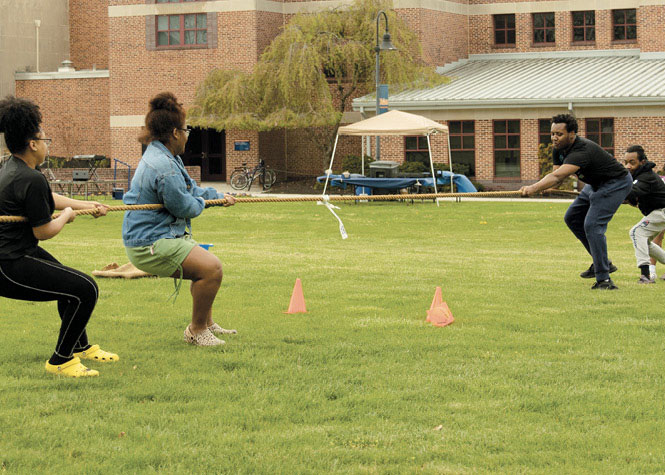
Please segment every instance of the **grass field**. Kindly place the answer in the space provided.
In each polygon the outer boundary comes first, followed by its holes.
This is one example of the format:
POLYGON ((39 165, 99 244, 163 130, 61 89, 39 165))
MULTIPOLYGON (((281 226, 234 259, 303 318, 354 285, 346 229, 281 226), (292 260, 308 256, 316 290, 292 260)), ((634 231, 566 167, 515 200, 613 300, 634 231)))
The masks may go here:
MULTIPOLYGON (((102 374, 90 380, 57 379, 42 369, 54 346, 59 322, 54 303, 31 303, 0 299, 0 470, 15 473, 353 473, 628 473, 665 471, 665 282, 640 286, 628 230, 640 217, 638 210, 624 206, 609 226, 610 256, 619 269, 613 276, 619 292, 591 292, 591 282, 577 276, 591 261, 562 221, 567 203, 467 202, 410 205, 398 203, 342 204, 339 213, 351 238, 341 241, 335 220, 325 208, 312 204, 240 204, 228 209, 210 209, 194 221, 195 239, 211 243, 224 264, 225 278, 214 308, 216 322, 239 331, 223 349, 190 347, 181 338, 190 317, 191 299, 185 285, 175 305, 166 301, 174 288, 171 279, 98 280, 102 296, 88 328, 91 341, 122 356, 119 364, 89 364, 102 374), (457 320, 446 328, 433 327, 424 321, 437 285, 457 320), (309 314, 284 315, 295 279, 301 277, 309 314)), ((121 240, 121 212, 101 218, 80 217, 44 247, 68 265, 90 272, 111 262, 126 263, 121 240)))

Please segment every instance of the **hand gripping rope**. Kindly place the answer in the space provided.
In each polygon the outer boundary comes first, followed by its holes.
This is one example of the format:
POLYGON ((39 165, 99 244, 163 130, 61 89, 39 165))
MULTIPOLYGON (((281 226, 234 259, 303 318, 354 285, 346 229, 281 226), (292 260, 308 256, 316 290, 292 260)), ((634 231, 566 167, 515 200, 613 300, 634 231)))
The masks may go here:
MULTIPOLYGON (((456 193, 434 193, 389 195, 347 196, 330 196, 326 195, 271 197, 239 197, 235 199, 236 204, 244 203, 283 202, 316 202, 327 207, 339 221, 341 237, 346 240, 347 235, 341 220, 333 210, 333 208, 340 209, 329 202, 334 201, 387 201, 410 200, 425 200, 443 198, 454 198, 511 197, 520 196, 520 191, 498 191, 496 192, 456 193)), ((108 207, 108 212, 136 210, 157 210, 165 207, 161 204, 146 204, 142 205, 125 205, 108 207)), ((27 222, 27 218, 20 216, 0 216, 0 223, 12 223, 27 222)), ((227 203, 225 199, 205 200, 205 207, 218 206, 223 206, 227 203)), ((74 210, 75 215, 96 215, 99 213, 94 209, 74 210)), ((577 196, 577 192, 562 190, 550 189, 543 192, 563 194, 577 196)), ((54 217, 58 216, 57 212, 54 217)))

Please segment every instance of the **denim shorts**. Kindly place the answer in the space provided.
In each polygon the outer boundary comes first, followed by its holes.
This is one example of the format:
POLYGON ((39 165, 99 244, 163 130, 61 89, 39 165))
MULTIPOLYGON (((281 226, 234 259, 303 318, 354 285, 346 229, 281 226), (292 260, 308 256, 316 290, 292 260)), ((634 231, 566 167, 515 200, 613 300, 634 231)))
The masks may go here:
POLYGON ((180 268, 182 263, 192 250, 199 244, 189 236, 178 238, 168 238, 160 239, 150 246, 134 247, 125 247, 126 253, 131 263, 139 269, 145 272, 162 277, 170 277, 180 268))

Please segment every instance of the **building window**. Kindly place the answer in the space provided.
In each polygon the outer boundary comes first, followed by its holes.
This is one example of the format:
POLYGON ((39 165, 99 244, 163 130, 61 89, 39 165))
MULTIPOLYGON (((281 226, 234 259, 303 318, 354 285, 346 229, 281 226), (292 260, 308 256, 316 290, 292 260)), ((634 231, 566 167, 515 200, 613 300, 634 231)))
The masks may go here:
POLYGON ((429 170, 429 152, 427 138, 426 136, 405 136, 405 162, 422 162, 429 170))
POLYGON ((189 46, 194 47, 207 45, 207 14, 161 15, 156 16, 157 27, 156 29, 157 39, 157 47, 162 48, 166 48, 176 46, 189 46))
POLYGON ((555 43, 555 16, 553 12, 547 13, 535 13, 532 15, 533 31, 533 42, 536 44, 555 43))
POLYGON ((546 146, 552 143, 551 136, 551 119, 539 119, 538 145, 542 144, 546 146))
POLYGON ((458 172, 470 177, 475 177, 475 121, 450 121, 448 124, 449 130, 451 154, 453 166, 460 165, 464 165, 467 167, 457 167, 458 172), (467 170, 462 170, 462 168, 467 168, 467 170))
POLYGON ((498 178, 520 178, 520 120, 493 120, 493 127, 494 157, 494 176, 498 178))
POLYGON ((576 12, 572 12, 573 38, 572 42, 595 42, 595 11, 580 11, 576 12))
POLYGON ((612 155, 614 155, 614 125, 613 118, 595 118, 591 119, 586 119, 585 123, 586 125, 586 138, 593 141, 601 146, 606 151, 612 155))
POLYGON ((494 22, 494 33, 495 45, 500 45, 504 46, 511 45, 515 45, 516 39, 515 14, 499 14, 493 16, 494 22))
POLYGON ((637 16, 636 9, 627 9, 623 10, 612 10, 613 28, 613 40, 633 40, 637 39, 637 16))

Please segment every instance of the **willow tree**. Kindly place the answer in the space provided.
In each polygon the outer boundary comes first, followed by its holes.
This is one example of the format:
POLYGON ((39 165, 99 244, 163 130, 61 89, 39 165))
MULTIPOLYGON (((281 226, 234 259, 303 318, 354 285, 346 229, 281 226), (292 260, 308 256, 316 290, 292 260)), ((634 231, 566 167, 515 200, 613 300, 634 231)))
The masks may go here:
MULTIPOLYGON (((376 20, 378 11, 383 10, 387 13, 393 43, 398 50, 380 54, 382 83, 389 84, 392 92, 413 88, 428 87, 446 81, 431 68, 425 65, 417 37, 393 11, 389 0, 356 0, 352 5, 312 14, 301 14, 294 17, 261 55, 253 73, 223 70, 213 70, 199 87, 189 116, 192 125, 221 129, 238 129, 264 131, 279 128, 306 130, 323 154, 323 160, 330 157, 337 127, 345 110, 349 110, 351 99, 375 91, 375 66, 376 20)), ((382 18, 379 32, 381 39, 385 28, 382 18)))

